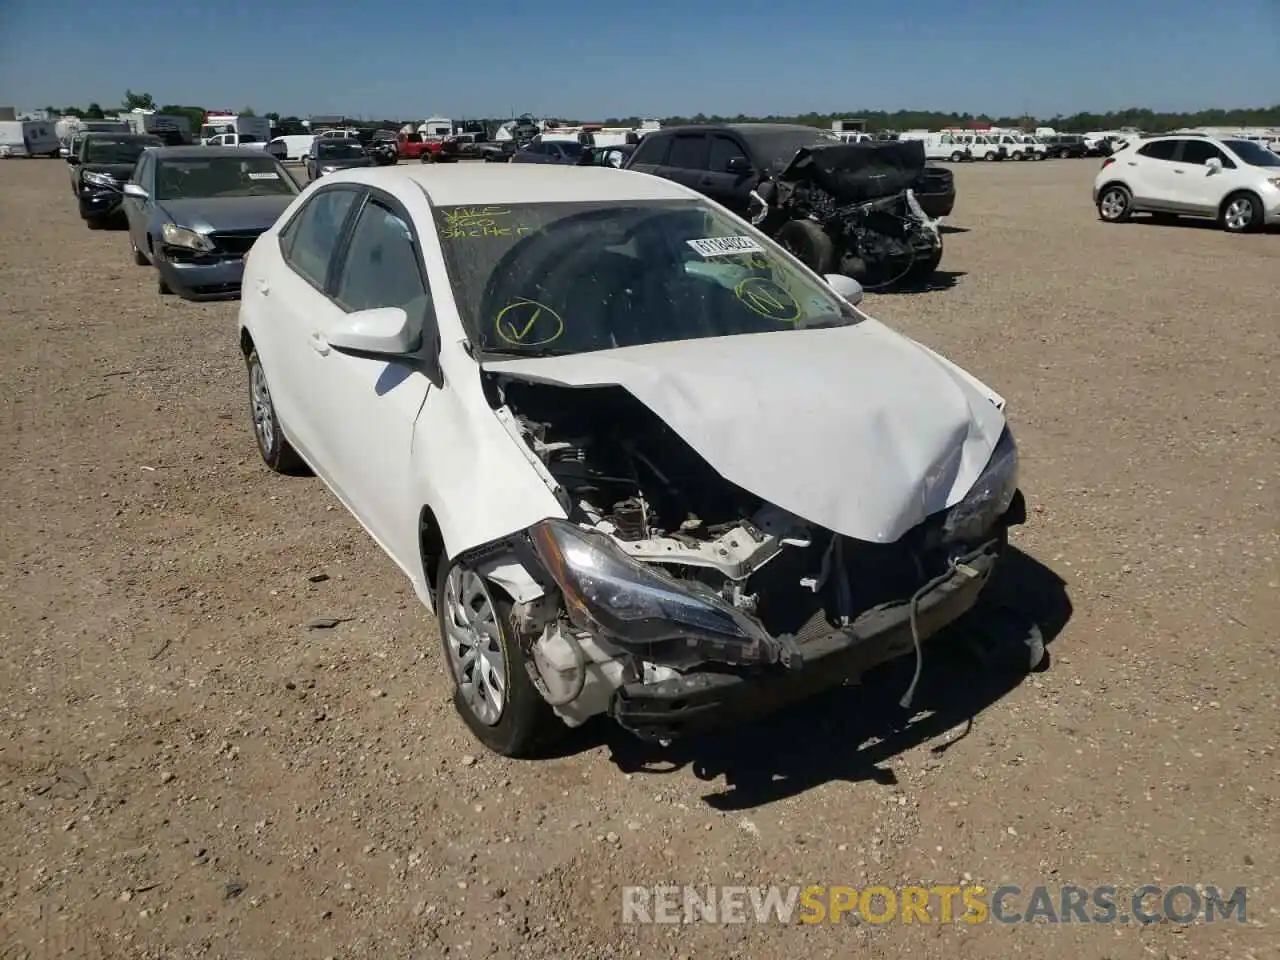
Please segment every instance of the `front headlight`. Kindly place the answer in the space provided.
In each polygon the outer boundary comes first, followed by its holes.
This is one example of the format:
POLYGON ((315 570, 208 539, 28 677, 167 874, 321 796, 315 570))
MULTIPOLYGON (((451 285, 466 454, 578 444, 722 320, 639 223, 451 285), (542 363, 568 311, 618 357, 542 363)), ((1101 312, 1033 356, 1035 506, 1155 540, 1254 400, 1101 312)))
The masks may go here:
POLYGON ((963 499, 950 510, 943 524, 943 538, 945 542, 978 540, 985 535, 995 521, 1009 510, 1017 489, 1019 460, 1017 448, 1010 430, 1006 426, 984 470, 963 499))
POLYGON ((85 171, 82 175, 83 183, 99 186, 114 188, 116 185, 115 181, 109 174, 91 171, 85 171))
POLYGON ((162 228, 162 236, 165 244, 203 252, 210 252, 215 249, 213 243, 204 235, 193 230, 170 223, 165 223, 162 228))
POLYGON ((562 592, 571 621, 583 629, 602 634, 645 659, 674 665, 691 665, 709 660, 743 663, 773 662, 778 659, 779 645, 756 623, 701 585, 678 583, 659 569, 636 562, 621 551, 611 538, 562 520, 547 520, 533 527, 530 535, 539 557, 562 592))

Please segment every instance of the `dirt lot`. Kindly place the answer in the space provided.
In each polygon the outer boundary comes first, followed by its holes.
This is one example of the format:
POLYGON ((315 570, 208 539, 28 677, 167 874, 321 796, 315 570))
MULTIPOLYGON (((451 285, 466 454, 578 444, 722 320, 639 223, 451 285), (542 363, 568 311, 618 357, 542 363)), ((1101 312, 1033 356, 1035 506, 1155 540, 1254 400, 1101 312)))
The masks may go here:
POLYGON ((1001 683, 961 650, 926 661, 922 710, 910 724, 890 720, 904 678, 896 674, 715 741, 650 752, 606 729, 586 731, 560 759, 516 764, 483 753, 453 714, 436 634, 398 572, 315 479, 287 480, 266 472, 253 445, 232 304, 196 305, 157 295, 153 272, 132 265, 124 233, 88 231, 77 217, 64 165, 55 161, 0 162, 0 276, 3 524, 0 713, 0 957, 153 957, 850 957, 1262 958, 1280 956, 1280 724, 1275 637, 1280 624, 1278 235, 1234 237, 1196 226, 1102 225, 1088 202, 1094 161, 964 166, 938 290, 866 299, 871 312, 963 364, 1009 398, 1031 512, 1003 591, 1042 623, 1053 661, 1046 671, 1001 683), (1247 885, 1248 923, 1074 925, 843 924, 622 925, 621 884, 965 884, 1247 885), (313 617, 345 618, 331 631, 304 629, 313 617))

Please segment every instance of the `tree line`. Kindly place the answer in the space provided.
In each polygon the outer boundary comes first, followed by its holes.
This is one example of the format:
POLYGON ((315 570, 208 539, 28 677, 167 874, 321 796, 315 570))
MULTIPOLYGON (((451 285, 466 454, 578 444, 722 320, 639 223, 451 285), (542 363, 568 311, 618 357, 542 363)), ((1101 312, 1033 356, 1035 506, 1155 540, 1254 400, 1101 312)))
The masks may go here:
MULTIPOLYGON (((888 111, 854 110, 838 113, 805 113, 787 116, 713 115, 674 116, 661 118, 662 124, 767 122, 800 124, 827 129, 838 119, 863 119, 869 131, 924 129, 933 130, 987 123, 1003 127, 1033 129, 1038 126, 1048 126, 1060 131, 1082 133, 1093 130, 1106 130, 1132 127, 1145 132, 1159 132, 1185 127, 1280 127, 1280 104, 1269 107, 1207 109, 1196 112, 1160 112, 1138 107, 1103 113, 1086 112, 1042 118, 911 110, 888 111)), ((206 112, 204 107, 174 104, 157 105, 151 94, 127 90, 119 108, 110 108, 113 113, 138 108, 188 117, 193 130, 200 127, 206 112)), ((85 107, 45 107, 51 113, 77 116, 83 119, 101 119, 106 113, 100 103, 94 102, 85 107)), ((270 112, 262 114, 281 127, 301 129, 301 118, 270 112)), ((602 122, 608 126, 638 126, 642 117, 609 117, 602 122)), ((490 118, 467 123, 469 128, 482 125, 488 130, 510 118, 490 118)), ((384 120, 381 125, 398 128, 402 121, 384 120)), ((242 115, 255 115, 255 111, 247 106, 238 111, 242 115)), ((572 125, 579 120, 562 120, 572 125)))

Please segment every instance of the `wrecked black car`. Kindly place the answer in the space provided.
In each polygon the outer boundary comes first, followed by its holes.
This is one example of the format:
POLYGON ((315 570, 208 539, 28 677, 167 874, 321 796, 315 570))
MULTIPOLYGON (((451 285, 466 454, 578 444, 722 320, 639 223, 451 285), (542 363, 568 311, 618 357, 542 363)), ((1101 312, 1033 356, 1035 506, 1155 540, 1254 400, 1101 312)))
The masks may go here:
POLYGON ((625 168, 673 180, 712 198, 740 216, 750 219, 820 274, 845 273, 871 289, 924 280, 935 271, 942 257, 942 242, 934 217, 954 204, 954 183, 926 165, 922 144, 909 141, 845 143, 826 131, 801 125, 746 123, 671 127, 645 134, 625 168))
POLYGON ((856 143, 834 143, 802 147, 783 171, 760 185, 753 197, 751 220, 818 274, 841 273, 859 280, 867 288, 874 289, 903 281, 920 282, 935 272, 942 257, 942 240, 937 226, 921 206, 913 191, 926 170, 923 145, 917 141, 873 141, 856 143))

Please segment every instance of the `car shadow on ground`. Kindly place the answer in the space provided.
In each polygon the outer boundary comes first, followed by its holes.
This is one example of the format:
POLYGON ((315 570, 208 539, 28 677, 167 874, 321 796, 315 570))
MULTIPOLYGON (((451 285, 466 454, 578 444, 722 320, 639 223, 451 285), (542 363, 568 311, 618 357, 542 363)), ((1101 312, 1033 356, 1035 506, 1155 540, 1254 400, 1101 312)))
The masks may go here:
MULTIPOLYGON (((1128 223, 1150 227, 1163 227, 1202 230, 1213 232, 1224 232, 1221 224, 1216 220, 1205 218, 1181 217, 1175 215, 1155 214, 1144 214, 1140 213, 1134 215, 1128 223)), ((1260 230, 1255 231, 1255 234, 1280 234, 1280 224, 1266 225, 1260 230)))
POLYGON ((874 289, 868 288, 869 292, 884 295, 916 294, 949 290, 956 286, 960 278, 966 276, 966 271, 936 270, 926 278, 912 283, 900 282, 881 289, 874 289))
POLYGON ((951 731, 952 735, 930 749, 940 759, 952 745, 967 736, 979 713, 1017 687, 1027 676, 1035 647, 1041 642, 1046 650, 1035 671, 1048 669, 1048 647, 1070 619, 1073 609, 1063 580, 1049 568, 1015 548, 1010 548, 981 602, 972 612, 926 645, 920 684, 910 709, 898 706, 915 669, 914 657, 904 657, 867 674, 860 685, 840 687, 824 695, 720 733, 691 736, 666 746, 642 741, 605 720, 576 730, 558 753, 572 753, 606 743, 616 766, 625 773, 660 774, 690 769, 701 781, 723 780, 723 786, 703 796, 708 805, 721 810, 745 810, 784 799, 831 781, 896 783, 895 775, 882 764, 899 754, 951 731))
POLYGON ((944 235, 955 234, 960 234, 969 232, 969 228, 960 227, 948 224, 941 224, 939 227, 939 232, 944 235))

